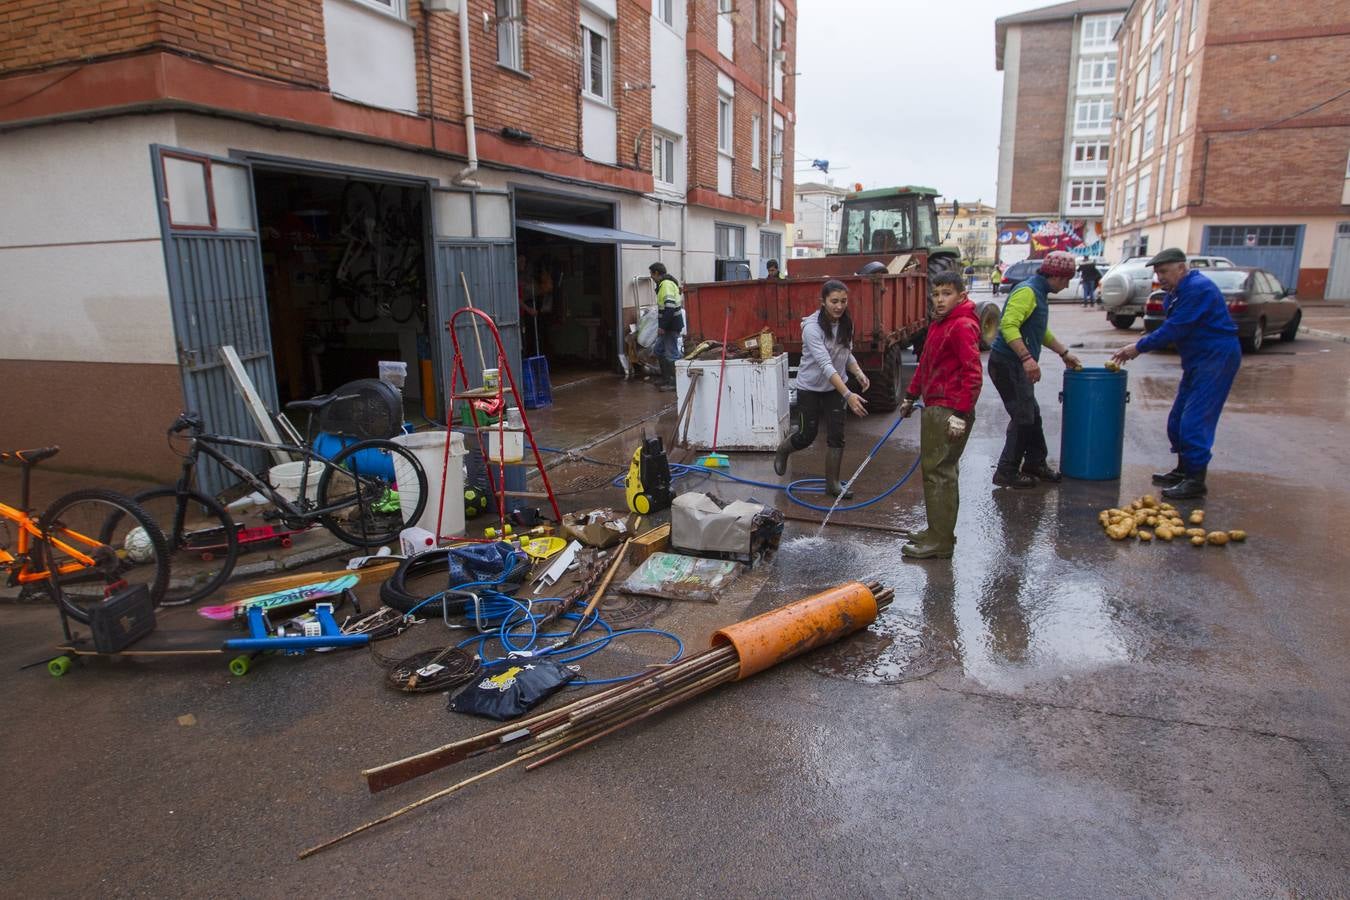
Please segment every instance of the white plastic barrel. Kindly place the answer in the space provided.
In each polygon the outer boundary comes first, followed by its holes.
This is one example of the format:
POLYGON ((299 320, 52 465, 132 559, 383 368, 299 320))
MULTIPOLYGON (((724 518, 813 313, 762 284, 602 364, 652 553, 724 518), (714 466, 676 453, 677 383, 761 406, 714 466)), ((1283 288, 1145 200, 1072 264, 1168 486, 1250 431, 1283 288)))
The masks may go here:
MULTIPOLYGON (((271 467, 269 471, 270 483, 276 487, 278 493, 295 503, 301 496, 300 490, 304 461, 293 461, 271 467)), ((305 497, 312 502, 316 500, 318 482, 324 470, 323 464, 311 462, 306 477, 307 484, 304 493, 305 497)))
POLYGON ((464 474, 463 461, 466 454, 463 435, 458 433, 451 434, 450 456, 445 474, 444 501, 442 506, 438 506, 442 496, 442 469, 444 461, 446 431, 436 430, 396 436, 391 440, 406 447, 415 455, 425 471, 427 482, 427 501, 421 517, 411 525, 436 533, 438 517, 441 521, 441 536, 463 535, 465 531, 464 506, 464 474))

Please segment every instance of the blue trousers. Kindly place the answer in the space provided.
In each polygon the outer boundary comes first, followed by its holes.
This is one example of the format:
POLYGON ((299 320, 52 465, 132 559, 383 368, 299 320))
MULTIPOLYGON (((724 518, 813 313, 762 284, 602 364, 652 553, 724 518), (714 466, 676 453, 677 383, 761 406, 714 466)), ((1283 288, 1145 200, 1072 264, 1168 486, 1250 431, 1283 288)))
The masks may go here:
POLYGON ((1182 357, 1183 375, 1168 419, 1167 431, 1172 451, 1179 456, 1183 469, 1188 472, 1197 472, 1209 465, 1218 420, 1240 365, 1241 352, 1234 340, 1231 347, 1208 349, 1202 353, 1188 354, 1182 357))

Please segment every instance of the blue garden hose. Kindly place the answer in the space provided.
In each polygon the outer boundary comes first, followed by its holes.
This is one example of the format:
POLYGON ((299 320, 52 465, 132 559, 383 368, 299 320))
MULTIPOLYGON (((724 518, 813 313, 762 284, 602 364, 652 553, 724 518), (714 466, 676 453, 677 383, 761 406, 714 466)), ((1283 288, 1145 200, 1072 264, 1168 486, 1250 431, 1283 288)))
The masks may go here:
MULTIPOLYGON (((692 464, 670 464, 671 480, 697 473, 704 473, 725 478, 733 482, 766 489, 784 491, 789 499, 800 506, 821 512, 859 510, 875 504, 887 498, 907 482, 920 465, 920 458, 916 457, 914 462, 903 476, 880 495, 868 500, 852 504, 842 504, 836 507, 811 503, 794 493, 798 491, 824 494, 824 478, 799 479, 785 485, 754 480, 734 475, 724 469, 692 464)), ((870 461, 896 430, 904 419, 898 416, 887 432, 877 441, 866 457, 866 463, 870 461)), ((567 455, 568 451, 540 446, 541 451, 567 455)), ((613 486, 622 488, 626 475, 620 475, 612 481, 613 486)))

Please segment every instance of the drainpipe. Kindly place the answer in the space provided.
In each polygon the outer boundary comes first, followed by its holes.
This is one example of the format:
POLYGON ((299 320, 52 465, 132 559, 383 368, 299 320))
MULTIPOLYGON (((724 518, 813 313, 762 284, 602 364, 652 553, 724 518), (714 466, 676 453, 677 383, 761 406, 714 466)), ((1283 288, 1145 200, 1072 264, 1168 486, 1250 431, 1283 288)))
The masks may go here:
POLYGON ((775 49, 773 43, 774 0, 765 0, 766 22, 764 34, 766 47, 766 107, 764 125, 760 137, 761 141, 767 140, 767 151, 765 155, 769 164, 764 170, 765 184, 765 209, 764 224, 771 224, 772 181, 773 151, 772 146, 774 82, 773 76, 774 56, 775 49))
POLYGON ((468 0, 459 0, 459 32, 464 113, 464 124, 466 135, 467 164, 453 179, 454 183, 470 187, 480 187, 478 183, 473 177, 478 168, 471 74, 471 65, 468 20, 468 0))
POLYGON ((679 252, 680 266, 680 278, 682 284, 688 280, 686 258, 686 249, 688 240, 687 235, 687 215, 688 205, 687 202, 680 205, 680 248, 679 252))

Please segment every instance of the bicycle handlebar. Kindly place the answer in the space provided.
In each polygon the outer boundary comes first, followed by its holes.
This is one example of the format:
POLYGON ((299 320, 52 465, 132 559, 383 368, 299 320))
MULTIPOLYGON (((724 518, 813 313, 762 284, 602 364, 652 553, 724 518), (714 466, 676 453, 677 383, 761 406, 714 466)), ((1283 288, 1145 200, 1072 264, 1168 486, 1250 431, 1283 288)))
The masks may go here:
POLYGON ((195 413, 187 412, 183 412, 171 426, 167 433, 170 436, 180 433, 187 430, 191 430, 195 433, 200 432, 203 426, 203 422, 201 416, 195 413))

